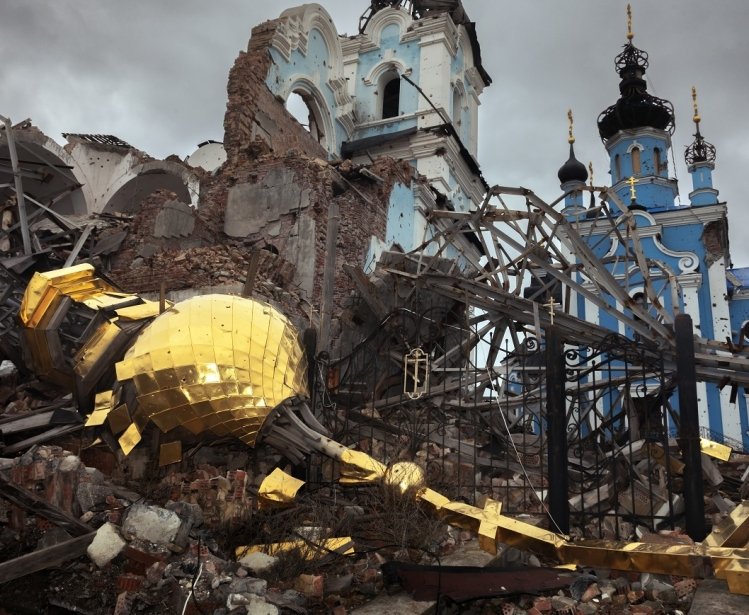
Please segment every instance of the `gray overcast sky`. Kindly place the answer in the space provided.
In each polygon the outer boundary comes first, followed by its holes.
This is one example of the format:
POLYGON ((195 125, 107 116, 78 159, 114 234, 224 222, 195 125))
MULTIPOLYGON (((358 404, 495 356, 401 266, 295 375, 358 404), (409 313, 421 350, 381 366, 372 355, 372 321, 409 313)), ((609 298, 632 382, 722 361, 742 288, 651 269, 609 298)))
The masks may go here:
MULTIPOLYGON (((0 113, 18 121, 29 117, 47 134, 63 143, 60 132, 112 133, 157 157, 189 155, 203 139, 222 139, 227 74, 239 50, 245 48, 252 27, 301 2, 241 0, 1 0, 0 5, 0 113)), ((463 0, 468 13, 477 24, 484 65, 495 81, 482 96, 479 161, 489 184, 522 185, 553 201, 560 193, 555 173, 567 156, 565 111, 571 106, 575 114, 578 159, 594 162, 596 183, 607 182, 607 157, 597 134, 596 117, 618 97, 618 80, 612 62, 626 40, 625 1, 613 0, 463 0)), ((677 127, 673 142, 682 202, 686 202, 692 186, 683 161, 684 147, 692 142, 690 87, 698 86, 703 135, 718 148, 715 185, 729 205, 732 255, 736 266, 749 266, 749 243, 742 235, 748 217, 739 181, 749 168, 749 79, 746 72, 749 59, 749 0, 717 0, 711 3, 693 0, 633 0, 635 44, 650 54, 649 91, 674 103, 677 127)), ((329 0, 323 3, 341 33, 356 33, 359 17, 369 3, 365 0, 329 0)))

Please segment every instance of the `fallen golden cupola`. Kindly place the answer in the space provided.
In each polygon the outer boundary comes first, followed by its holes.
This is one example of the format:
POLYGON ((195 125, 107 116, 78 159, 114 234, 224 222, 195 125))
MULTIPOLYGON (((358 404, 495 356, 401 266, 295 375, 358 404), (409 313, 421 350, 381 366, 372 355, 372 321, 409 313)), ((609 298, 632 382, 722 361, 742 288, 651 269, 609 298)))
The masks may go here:
POLYGON ((270 305, 248 298, 224 295, 206 295, 192 298, 178 304, 162 313, 140 333, 116 367, 117 380, 111 398, 111 408, 131 420, 118 442, 127 454, 138 442, 145 426, 150 420, 165 433, 181 425, 194 434, 209 432, 217 436, 234 436, 249 446, 254 446, 263 423, 274 408, 288 399, 308 396, 306 360, 295 329, 288 319, 270 305))

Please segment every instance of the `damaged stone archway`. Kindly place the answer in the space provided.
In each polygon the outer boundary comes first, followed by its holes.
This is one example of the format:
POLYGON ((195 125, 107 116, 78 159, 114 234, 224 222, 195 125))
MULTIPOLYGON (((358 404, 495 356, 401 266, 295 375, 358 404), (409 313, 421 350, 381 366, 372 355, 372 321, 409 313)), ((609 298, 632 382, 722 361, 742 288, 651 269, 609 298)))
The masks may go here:
POLYGON ((281 94, 289 109, 289 103, 294 97, 298 97, 306 108, 308 116, 306 122, 297 118, 313 137, 329 153, 334 145, 334 137, 335 133, 333 119, 322 94, 312 81, 304 76, 298 76, 294 80, 285 94, 281 94))
POLYGON ((108 192, 105 204, 100 211, 104 213, 132 213, 138 210, 140 203, 149 195, 158 190, 167 190, 176 194, 179 200, 194 207, 198 205, 200 186, 200 180, 194 173, 181 164, 170 161, 152 161, 135 166, 112 185, 108 192))
MULTIPOLYGON (((82 215, 88 213, 93 197, 79 166, 73 157, 64 148, 29 124, 26 130, 14 130, 14 138, 20 163, 23 167, 22 176, 24 191, 30 197, 64 215, 82 215)), ((9 185, 13 184, 13 172, 11 167, 9 149, 6 136, 0 133, 0 184, 9 185)), ((11 197, 10 191, 6 188, 1 190, 7 192, 6 197, 11 197)))

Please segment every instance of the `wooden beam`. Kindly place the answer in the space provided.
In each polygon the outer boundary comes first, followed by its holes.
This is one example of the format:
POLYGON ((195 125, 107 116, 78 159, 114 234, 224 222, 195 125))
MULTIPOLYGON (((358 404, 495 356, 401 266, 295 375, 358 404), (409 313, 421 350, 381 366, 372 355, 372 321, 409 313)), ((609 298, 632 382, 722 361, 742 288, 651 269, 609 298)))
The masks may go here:
POLYGON ((48 568, 55 567, 85 554, 88 546, 94 539, 96 532, 91 532, 50 547, 35 551, 0 564, 0 584, 8 582, 48 568))
POLYGON ((261 257, 260 251, 257 250, 251 255, 247 270, 246 277, 241 296, 246 297, 251 297, 253 293, 257 275, 259 269, 261 257))
POLYGON ((34 515, 40 516, 54 523, 74 535, 82 535, 91 532, 92 528, 58 507, 51 504, 29 491, 11 483, 0 477, 0 496, 10 502, 34 515))
POLYGON ((369 280, 366 275, 360 267, 347 264, 343 264, 343 270, 352 280, 355 284, 360 294, 379 321, 386 316, 388 312, 386 307, 379 298, 375 287, 369 280))

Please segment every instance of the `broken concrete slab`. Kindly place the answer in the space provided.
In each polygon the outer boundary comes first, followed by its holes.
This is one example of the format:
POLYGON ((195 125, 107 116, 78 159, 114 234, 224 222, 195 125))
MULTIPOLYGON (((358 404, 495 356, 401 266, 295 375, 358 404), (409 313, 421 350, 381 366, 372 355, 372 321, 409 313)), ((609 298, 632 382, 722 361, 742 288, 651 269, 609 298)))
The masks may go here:
POLYGON ((114 524, 107 522, 98 529, 93 540, 87 549, 87 554, 91 559, 99 568, 103 568, 122 552, 127 543, 122 537, 118 529, 114 524))
POLYGON ((749 612, 749 596, 733 594, 729 593, 726 581, 714 579, 701 581, 698 587, 688 615, 744 615, 749 612))
POLYGON ((155 218, 153 232, 154 238, 166 238, 187 237, 191 235, 195 227, 195 221, 194 210, 188 204, 175 200, 171 200, 166 202, 155 218))
POLYGON ((244 183, 235 185, 229 190, 225 216, 224 231, 229 237, 245 237, 261 231, 268 223, 278 220, 281 215, 308 208, 310 201, 310 190, 301 188, 295 181, 294 171, 287 168, 271 169, 259 183, 244 183))
POLYGON ((170 544, 176 536, 182 521, 176 513, 160 507, 140 504, 135 504, 130 508, 122 526, 123 532, 126 536, 133 536, 157 544, 170 544))
POLYGON ((261 552, 251 552, 239 559, 238 562, 244 567, 252 571, 256 574, 267 570, 273 566, 278 560, 278 558, 261 552))

